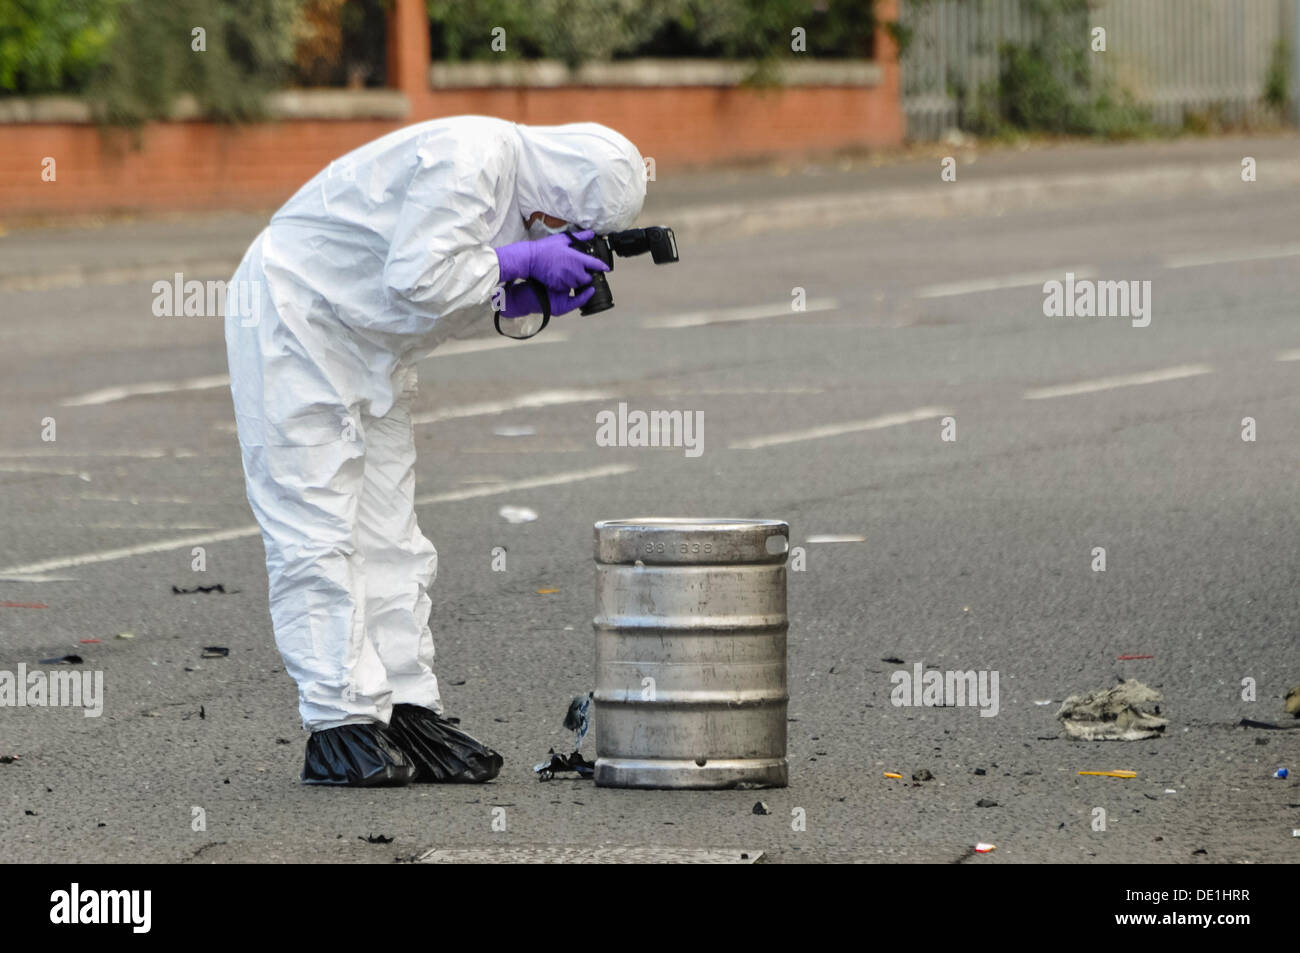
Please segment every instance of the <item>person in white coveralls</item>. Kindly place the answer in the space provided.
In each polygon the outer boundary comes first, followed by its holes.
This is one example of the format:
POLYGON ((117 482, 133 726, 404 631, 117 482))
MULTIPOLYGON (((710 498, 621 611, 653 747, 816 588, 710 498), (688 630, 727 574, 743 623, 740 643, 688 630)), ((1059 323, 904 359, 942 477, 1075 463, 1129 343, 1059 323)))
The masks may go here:
POLYGON ((365 785, 490 780, 501 770, 501 756, 445 721, 436 677, 428 589, 436 573, 437 551, 417 526, 411 403, 416 390, 416 362, 442 342, 494 318, 507 324, 540 311, 560 315, 582 306, 592 294, 589 272, 608 270, 604 263, 571 247, 565 229, 586 229, 601 234, 629 227, 641 211, 647 183, 643 158, 619 133, 593 122, 537 128, 487 117, 467 116, 429 121, 398 130, 334 160, 281 207, 249 248, 227 291, 226 337, 233 401, 250 505, 262 530, 268 575, 270 614, 278 649, 299 690, 300 714, 309 735, 301 781, 311 784, 365 785))

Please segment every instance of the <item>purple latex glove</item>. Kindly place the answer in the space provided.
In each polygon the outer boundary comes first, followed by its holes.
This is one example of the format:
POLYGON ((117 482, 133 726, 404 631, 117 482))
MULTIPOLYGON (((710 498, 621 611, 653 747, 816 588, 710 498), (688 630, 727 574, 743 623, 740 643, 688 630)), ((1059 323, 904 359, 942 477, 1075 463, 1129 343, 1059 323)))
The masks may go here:
MULTIPOLYGON (((504 291, 504 305, 500 314, 505 318, 517 318, 525 315, 543 313, 535 289, 526 283, 505 286, 504 291)), ((548 289, 548 295, 551 315, 556 316, 565 314, 585 305, 595 293, 595 287, 591 287, 571 298, 568 291, 559 292, 548 289)))
MULTIPOLYGON (((602 261, 572 248, 567 234, 559 234, 533 241, 521 241, 495 249, 498 258, 501 283, 523 278, 536 278, 553 291, 565 291, 590 283, 589 271, 608 271, 609 267, 602 261)), ((574 234, 580 240, 588 240, 594 237, 594 231, 588 230, 574 234)))

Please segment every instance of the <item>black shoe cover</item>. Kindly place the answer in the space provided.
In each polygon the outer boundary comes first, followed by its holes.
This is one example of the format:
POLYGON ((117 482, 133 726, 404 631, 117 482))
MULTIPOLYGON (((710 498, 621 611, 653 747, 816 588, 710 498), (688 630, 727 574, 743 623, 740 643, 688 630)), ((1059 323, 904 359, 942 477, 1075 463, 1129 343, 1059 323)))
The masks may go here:
POLYGON ((416 766, 415 782, 476 783, 492 780, 500 771, 504 760, 499 754, 453 726, 429 709, 407 704, 394 705, 389 729, 395 742, 416 766))
POLYGON ((356 786, 397 786, 409 784, 415 778, 416 768, 380 722, 351 724, 313 732, 307 741, 305 761, 301 779, 304 784, 356 786))

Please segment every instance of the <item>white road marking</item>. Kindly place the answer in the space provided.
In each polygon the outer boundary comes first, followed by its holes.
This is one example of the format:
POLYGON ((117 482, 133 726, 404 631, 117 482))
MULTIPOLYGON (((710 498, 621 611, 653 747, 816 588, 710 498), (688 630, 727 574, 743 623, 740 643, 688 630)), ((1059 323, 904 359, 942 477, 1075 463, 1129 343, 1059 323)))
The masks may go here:
MULTIPOLYGON (((231 384, 229 376, 224 374, 169 381, 155 381, 111 387, 75 396, 62 401, 62 406, 89 406, 114 402, 136 396, 144 396, 227 387, 231 384)), ((492 339, 475 339, 445 343, 430 354, 429 358, 453 356, 517 346, 519 342, 506 338, 492 339)), ((536 343, 561 343, 569 339, 566 335, 559 334, 538 338, 536 343)))
POLYGON ((741 387, 695 388, 691 387, 657 388, 652 391, 653 397, 739 396, 748 395, 817 395, 825 392, 824 388, 801 386, 790 386, 786 387, 776 386, 756 386, 752 387, 741 387))
POLYGON ((1214 368, 1207 364, 1189 364, 1139 374, 1123 375, 1032 389, 1025 392, 1023 398, 1029 400, 1045 399, 1091 393, 1118 388, 1175 380, 1212 373, 1214 368))
POLYGON ((1278 353, 1275 357, 1275 360, 1284 362, 1295 361, 1300 361, 1300 349, 1289 349, 1278 353))
POLYGON ((1164 268, 1175 269, 1290 257, 1300 256, 1300 242, 1281 245, 1221 252, 1168 256, 1163 261, 1164 268))
POLYGON ((724 309, 707 310, 645 319, 640 326, 645 329, 673 329, 786 316, 796 316, 805 313, 836 310, 840 303, 834 298, 816 298, 806 300, 803 311, 793 311, 790 302, 724 309))
POLYGON ((0 575, 0 581, 24 583, 66 582, 79 581, 74 577, 55 576, 45 575, 0 575))
POLYGON ((58 468, 40 467, 17 464, 0 464, 0 473, 17 473, 40 474, 77 477, 89 483, 91 477, 87 471, 70 468, 58 468))
POLYGON ((531 409, 612 399, 618 395, 613 392, 589 390, 546 390, 521 395, 497 401, 488 401, 440 409, 426 413, 413 415, 412 420, 415 425, 429 424, 445 420, 505 413, 514 410, 531 409))
POLYGON ((914 410, 884 415, 869 419, 822 426, 807 429, 751 438, 730 443, 729 448, 750 450, 814 439, 818 439, 879 429, 944 416, 951 412, 937 407, 923 407, 914 410))
POLYGON ((78 528, 91 529, 146 530, 175 532, 182 531, 208 531, 217 530, 215 526, 207 524, 177 524, 173 523, 113 522, 101 523, 79 523, 78 528))
MULTIPOLYGON (((453 356, 512 347, 523 347, 519 340, 498 335, 493 338, 454 340, 439 345, 426 359, 453 356)), ((569 340, 569 336, 561 333, 549 332, 528 340, 528 347, 544 344, 562 343, 569 340)))
POLYGON ((236 528, 213 533, 174 538, 95 552, 58 557, 28 564, 0 569, 0 576, 24 576, 44 573, 53 570, 112 561, 129 557, 192 547, 251 536, 259 532, 257 526, 236 528))
POLYGON ((420 506, 438 503, 455 502, 508 492, 519 492, 531 489, 563 485, 593 479, 621 475, 634 471, 636 467, 629 464, 613 464, 589 469, 564 472, 505 483, 475 487, 429 495, 416 498, 415 505, 420 506))
POLYGON ((142 503, 158 504, 192 505, 195 501, 191 498, 160 496, 149 497, 88 493, 71 497, 65 496, 57 498, 63 501, 125 503, 133 505, 138 505, 142 503))
MULTIPOLYGON (((255 536, 261 532, 258 526, 250 525, 214 532, 172 538, 107 550, 51 558, 23 565, 0 568, 0 578, 15 577, 33 577, 54 570, 113 561, 126 558, 255 536)), ((414 500, 417 506, 466 500, 481 497, 572 483, 584 480, 624 474, 635 470, 635 466, 620 464, 575 471, 563 472, 526 479, 423 496, 414 500)))
POLYGON ((916 290, 915 297, 924 299, 947 297, 1000 290, 1033 286, 1040 286, 1051 280, 1063 281, 1067 272, 1072 272, 1079 279, 1091 277, 1094 271, 1091 267, 1069 267, 1051 271, 1023 273, 924 286, 916 290))
POLYGON ((71 397, 61 402, 62 406, 70 407, 100 405, 133 397, 229 387, 230 381, 228 375, 210 375, 179 380, 145 382, 106 388, 71 397))
POLYGON ((0 450, 0 458, 35 459, 76 459, 101 457, 106 458, 128 458, 145 459, 194 457, 199 455, 195 452, 190 450, 159 448, 149 449, 108 451, 104 450, 86 450, 82 451, 54 449, 0 450))

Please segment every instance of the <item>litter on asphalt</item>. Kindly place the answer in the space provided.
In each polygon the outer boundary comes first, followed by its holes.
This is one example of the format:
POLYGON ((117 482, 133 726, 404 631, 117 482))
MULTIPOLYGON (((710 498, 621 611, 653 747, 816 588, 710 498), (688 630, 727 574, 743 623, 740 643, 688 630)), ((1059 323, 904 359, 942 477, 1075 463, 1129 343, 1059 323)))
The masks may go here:
POLYGON ((1129 770, 1095 771, 1088 771, 1084 770, 1077 773, 1081 775, 1110 777, 1128 779, 1137 778, 1137 772, 1129 770))
POLYGON ((498 510, 499 515, 511 524, 520 524, 534 521, 538 519, 538 514, 535 510, 525 507, 510 505, 504 505, 498 510))
POLYGON ((553 748, 548 753, 550 759, 534 766, 533 770, 537 774, 540 781, 551 781, 557 773, 572 772, 576 773, 580 779, 588 779, 594 775, 594 764, 583 757, 579 752, 575 751, 568 755, 557 754, 553 748))
POLYGON ((1112 688, 1074 695, 1066 698, 1057 714, 1069 736, 1081 740, 1116 740, 1127 741, 1148 739, 1162 736, 1169 720, 1161 716, 1158 703, 1162 698, 1161 693, 1136 680, 1129 679, 1112 688))

